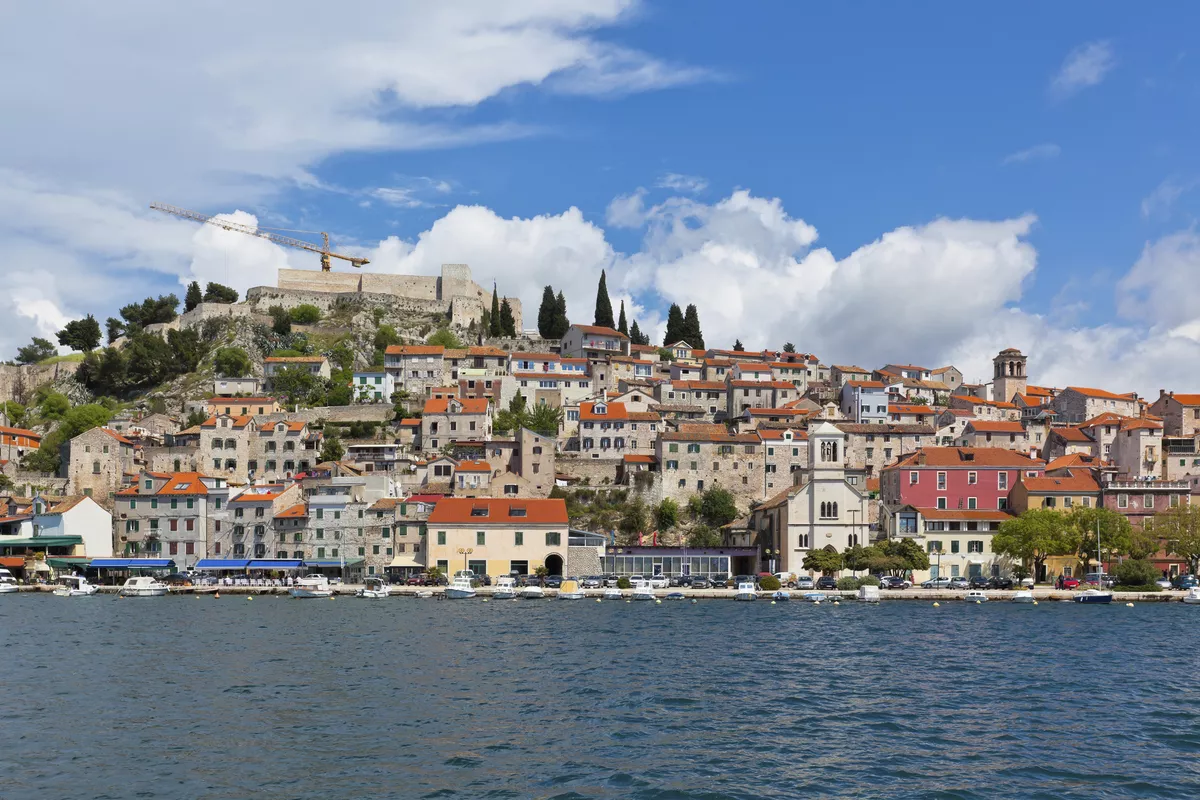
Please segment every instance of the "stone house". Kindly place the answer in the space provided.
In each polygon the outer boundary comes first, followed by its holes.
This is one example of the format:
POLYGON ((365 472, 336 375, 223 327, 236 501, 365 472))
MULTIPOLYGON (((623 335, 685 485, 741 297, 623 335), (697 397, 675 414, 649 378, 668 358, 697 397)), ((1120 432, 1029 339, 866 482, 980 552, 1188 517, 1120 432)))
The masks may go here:
POLYGON ((890 403, 888 407, 888 421, 892 423, 907 424, 932 425, 940 409, 924 404, 910 404, 890 403))
POLYGON ((414 398, 424 398, 431 387, 441 386, 444 381, 444 347, 427 345, 391 345, 385 349, 385 371, 392 375, 395 388, 406 392, 414 398))
POLYGON ((968 410, 976 418, 982 420, 1011 421, 1019 421, 1021 417, 1021 410, 1012 402, 990 400, 980 397, 960 394, 951 396, 948 402, 948 407, 968 410))
POLYGON ((1150 413, 1162 419, 1165 437, 1193 437, 1200 433, 1200 394, 1189 394, 1161 391, 1158 398, 1149 408, 1150 413))
POLYGON ((202 466, 201 473, 224 478, 234 485, 244 485, 250 481, 249 464, 252 457, 251 444, 258 428, 252 416, 232 416, 218 413, 200 425, 200 459, 202 466))
POLYGON ((227 523, 216 539, 221 549, 213 554, 229 558, 264 558, 289 557, 277 555, 286 548, 280 547, 279 530, 275 522, 276 515, 303 502, 303 493, 299 484, 273 484, 250 487, 228 501, 230 511, 227 523))
POLYGON ((1063 427, 1052 427, 1047 435, 1045 445, 1042 449, 1041 456, 1047 460, 1069 455, 1086 455, 1100 458, 1100 448, 1095 440, 1077 426, 1065 426, 1063 427))
POLYGON ((499 499, 445 498, 437 502, 427 521, 426 563, 448 574, 465 568, 486 575, 531 574, 543 565, 550 574, 563 575, 569 548, 567 509, 563 499, 499 499))
POLYGON ((763 498, 765 485, 762 455, 763 445, 757 433, 730 434, 723 425, 685 424, 679 430, 662 432, 658 437, 655 454, 661 469, 663 495, 681 503, 713 486, 721 486, 733 493, 743 508, 751 501, 763 498))
POLYGON ((561 341, 560 350, 564 357, 595 359, 602 359, 610 355, 630 356, 630 342, 628 336, 608 327, 583 325, 571 325, 561 341))
POLYGON ((1163 423, 1147 419, 1126 418, 1120 421, 1117 433, 1113 441, 1109 460, 1116 466, 1119 475, 1124 479, 1150 479, 1160 477, 1162 469, 1163 445, 1163 423))
POLYGON ((1049 405, 1057 414, 1059 423, 1079 423, 1106 413, 1133 417, 1140 416, 1140 404, 1135 394, 1118 394, 1099 389, 1083 387, 1067 387, 1050 401, 1049 405))
POLYGON ((939 446, 950 446, 960 435, 967 424, 975 418, 970 410, 961 408, 940 408, 934 422, 936 443, 939 446))
POLYGON ((833 365, 830 369, 830 382, 839 391, 845 383, 852 380, 857 381, 870 381, 873 371, 853 365, 833 365))
POLYGON ((627 453, 648 454, 652 452, 655 437, 661 425, 659 415, 652 412, 629 412, 622 403, 600 401, 581 402, 579 409, 579 427, 576 435, 568 444, 567 449, 593 459, 619 459, 627 453))
POLYGON ((116 505, 112 521, 113 551, 131 557, 164 557, 174 560, 178 570, 188 569, 211 553, 220 554, 219 538, 229 533, 229 487, 223 478, 206 476, 195 472, 147 472, 138 475, 134 484, 116 494, 116 505))
POLYGON ((886 422, 889 402, 887 390, 883 382, 875 380, 848 380, 841 386, 839 398, 839 409, 844 417, 858 424, 882 424, 886 422))
POLYGON ((933 369, 931 372, 931 380, 945 384, 951 392, 955 391, 963 382, 963 376, 961 372, 953 366, 948 365, 944 367, 933 369))
POLYGON ((264 422, 250 435, 247 474, 257 481, 273 482, 289 479, 296 473, 306 471, 318 461, 321 436, 311 432, 303 420, 289 421, 280 420, 272 423, 264 422))
POLYGON ((732 360, 721 358, 706 358, 703 363, 703 367, 701 376, 701 380, 708 382, 719 382, 723 385, 732 369, 734 364, 732 360))
POLYGON ((115 431, 105 427, 97 427, 80 434, 69 441, 64 465, 67 479, 67 494, 92 497, 102 506, 111 510, 113 506, 113 495, 125 484, 126 476, 135 473, 135 448, 131 441, 115 431))
POLYGON ((279 413, 281 409, 276 398, 263 396, 255 397, 215 397, 209 398, 205 405, 205 410, 210 416, 221 415, 240 417, 273 414, 279 413))
POLYGON ((980 420, 970 420, 954 444, 963 447, 995 447, 1027 453, 1031 450, 1028 432, 1020 422, 980 420))
POLYGON ((427 399, 422 411, 420 448, 426 452, 432 452, 460 440, 485 440, 491 438, 491 406, 487 400, 475 398, 427 399))
POLYGON ((798 399, 800 395, 794 384, 769 378, 750 380, 739 380, 731 377, 727 382, 728 391, 725 410, 727 419, 732 419, 740 416, 749 409, 757 408, 770 409, 782 408, 787 404, 798 399))
POLYGON ((756 431, 763 448, 764 472, 764 495, 768 496, 782 488, 793 484, 798 473, 804 469, 808 462, 808 432, 802 429, 791 427, 760 427, 756 431))
POLYGON ((720 383, 715 381, 682 380, 658 384, 653 392, 660 404, 699 407, 710 421, 725 417, 727 413, 729 391, 727 383, 720 383))
POLYGON ((798 393, 802 395, 807 389, 808 378, 806 365, 799 362, 774 361, 768 363, 776 380, 790 383, 796 387, 798 393))
POLYGON ((259 378, 252 376, 244 377, 219 377, 214 379, 213 394, 219 396, 235 396, 239 395, 254 396, 261 390, 259 378))
POLYGON ((833 424, 847 435, 843 447, 847 468, 854 471, 860 470, 870 477, 879 475, 884 468, 901 458, 933 444, 936 431, 930 425, 851 423, 838 421, 833 424))
POLYGON ((301 369, 320 379, 329 379, 331 375, 331 368, 328 359, 323 356, 288 356, 286 357, 268 357, 263 360, 265 382, 269 390, 274 377, 281 372, 288 369, 301 369))

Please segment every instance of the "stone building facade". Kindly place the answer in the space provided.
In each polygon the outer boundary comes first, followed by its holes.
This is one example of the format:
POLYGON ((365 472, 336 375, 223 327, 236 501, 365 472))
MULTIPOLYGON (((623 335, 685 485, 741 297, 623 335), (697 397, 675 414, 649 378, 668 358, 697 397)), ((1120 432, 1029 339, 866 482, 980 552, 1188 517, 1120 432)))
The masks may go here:
POLYGON ((68 444, 64 462, 69 494, 89 496, 106 509, 113 510, 113 496, 124 484, 126 475, 135 472, 135 450, 132 442, 113 430, 103 427, 97 427, 76 436, 68 444))

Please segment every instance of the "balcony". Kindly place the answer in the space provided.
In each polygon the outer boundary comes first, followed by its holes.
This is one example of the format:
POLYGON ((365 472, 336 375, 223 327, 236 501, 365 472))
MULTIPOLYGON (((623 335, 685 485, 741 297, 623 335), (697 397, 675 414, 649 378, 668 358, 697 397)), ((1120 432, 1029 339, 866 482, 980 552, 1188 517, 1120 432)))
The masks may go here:
POLYGON ((1114 480, 1104 484, 1104 490, 1109 491, 1127 491, 1135 493, 1150 491, 1177 491, 1190 492, 1191 484, 1185 480, 1145 479, 1147 480, 1114 480))

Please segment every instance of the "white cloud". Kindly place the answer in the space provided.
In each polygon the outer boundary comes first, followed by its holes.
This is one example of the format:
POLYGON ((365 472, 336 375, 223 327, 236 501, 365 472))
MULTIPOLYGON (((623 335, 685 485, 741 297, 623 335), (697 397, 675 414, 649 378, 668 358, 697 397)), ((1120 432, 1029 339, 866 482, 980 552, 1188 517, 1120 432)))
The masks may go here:
POLYGON ((1111 43, 1106 40, 1098 40, 1077 47, 1068 54, 1060 69, 1051 81, 1050 93, 1058 97, 1065 97, 1087 87, 1098 85, 1115 64, 1115 59, 1111 43))
POLYGON ((664 188, 679 192, 694 194, 702 192, 708 187, 708 181, 702 177, 675 173, 666 173, 654 184, 659 188, 664 188))
POLYGON ((1173 179, 1169 178, 1161 183, 1148 195, 1141 202, 1141 213, 1144 218, 1148 218, 1160 216, 1164 217, 1169 215, 1174 205, 1179 198, 1196 186, 1195 181, 1183 184, 1179 183, 1173 179))
POLYGON ((1042 143, 1010 154, 1003 159, 1002 163, 1006 165, 1016 163, 1023 163, 1036 160, 1046 160, 1055 158, 1060 155, 1061 149, 1059 145, 1052 143, 1042 143))

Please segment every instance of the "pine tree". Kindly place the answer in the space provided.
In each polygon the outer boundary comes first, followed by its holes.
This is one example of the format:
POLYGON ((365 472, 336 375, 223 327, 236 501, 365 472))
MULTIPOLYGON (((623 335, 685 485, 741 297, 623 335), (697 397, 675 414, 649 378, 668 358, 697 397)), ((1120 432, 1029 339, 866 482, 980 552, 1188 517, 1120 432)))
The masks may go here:
POLYGON ((557 296, 556 303, 555 326, 553 338, 560 339, 566 334, 570 326, 570 322, 567 312, 567 304, 563 292, 560 290, 557 296))
POLYGON ((629 333, 631 344, 638 345, 644 344, 642 340, 642 334, 636 320, 634 320, 630 329, 629 333))
POLYGON ((673 303, 669 309, 665 335, 663 345, 672 345, 682 340, 684 331, 684 320, 682 311, 678 305, 673 303))
POLYGON ((544 291, 538 315, 538 328, 540 336, 545 339, 557 338, 555 334, 556 328, 556 316, 557 308, 555 295, 551 285, 546 285, 544 291))
POLYGON ((684 316, 684 323, 682 337, 687 342, 695 349, 705 349, 704 340, 698 317, 698 312, 695 304, 689 304, 686 309, 684 316))
POLYGON ((743 344, 740 339, 736 339, 734 345, 733 350, 737 352, 743 352, 745 348, 743 344))
POLYGON ((188 286, 185 298, 185 312, 190 311, 197 307, 202 301, 203 296, 199 283, 194 281, 188 286))
POLYGON ((796 349, 794 344, 790 342, 786 342, 783 348, 783 352, 788 353, 795 353, 796 349))
POLYGON ((494 282, 493 294, 489 319, 490 323, 489 328, 489 334, 494 337, 498 337, 502 335, 502 331, 499 299, 496 285, 494 282))
POLYGON ((614 328, 615 324, 611 303, 607 289, 606 280, 606 273, 602 269, 602 274, 599 282, 597 294, 594 325, 603 327, 614 328))
POLYGON ((500 320, 501 334, 506 337, 511 338, 516 338, 517 334, 515 326, 515 319, 507 297, 500 303, 500 320))
POLYGON ((623 300, 622 300, 620 305, 619 322, 618 320, 617 330, 622 333, 628 336, 629 334, 629 330, 623 300))

